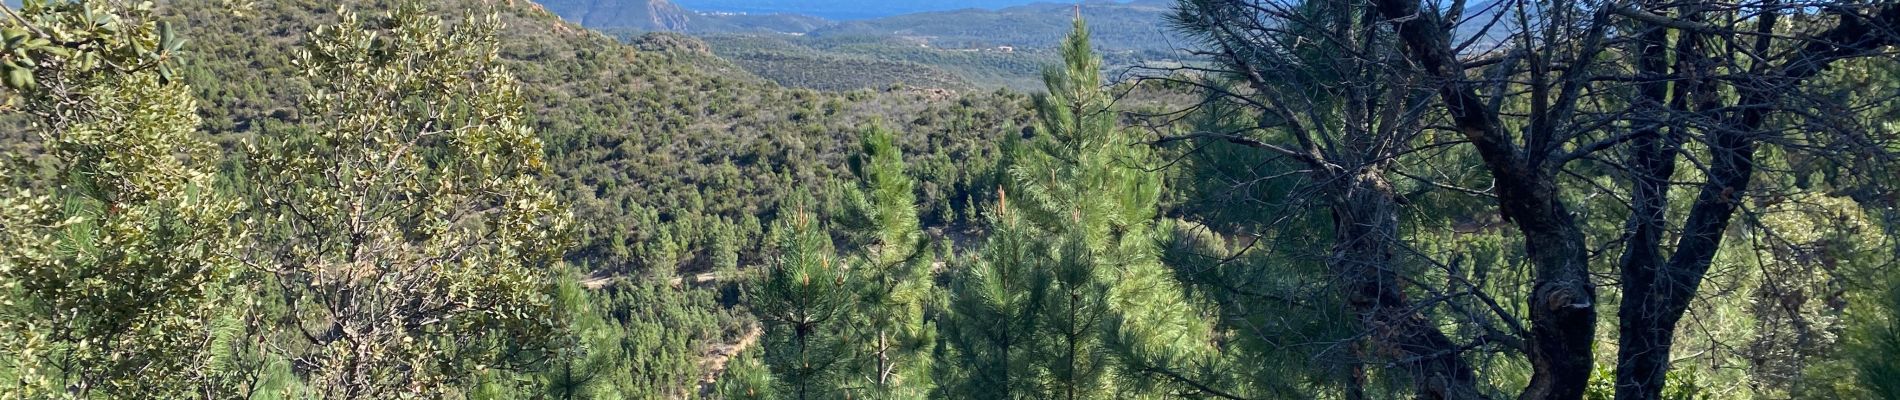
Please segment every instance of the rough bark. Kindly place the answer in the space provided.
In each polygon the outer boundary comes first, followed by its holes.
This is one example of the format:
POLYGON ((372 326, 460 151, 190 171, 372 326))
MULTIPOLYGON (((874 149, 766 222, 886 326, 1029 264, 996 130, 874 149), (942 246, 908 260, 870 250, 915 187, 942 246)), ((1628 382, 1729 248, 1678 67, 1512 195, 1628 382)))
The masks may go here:
MULTIPOLYGON (((1588 253, 1581 229, 1557 194, 1554 171, 1543 163, 1536 163, 1515 145, 1495 110, 1489 109, 1472 84, 1464 79, 1463 69, 1453 52, 1448 27, 1436 12, 1422 9, 1417 0, 1373 0, 1380 14, 1394 24, 1408 57, 1438 82, 1438 94, 1456 128, 1466 136, 1494 177, 1501 213, 1515 223, 1525 238, 1525 250, 1533 267, 1534 285, 1528 304, 1531 322, 1530 358, 1533 368, 1532 380, 1520 395, 1521 399, 1580 399, 1586 389, 1593 364, 1592 345, 1596 324, 1595 290, 1588 272, 1588 253)), ((1547 142, 1550 138, 1543 138, 1532 143, 1547 142)), ((1553 130, 1538 129, 1547 135, 1553 130)))
POLYGON ((1370 334, 1369 345, 1382 348, 1371 353, 1391 354, 1405 374, 1411 377, 1421 399, 1481 399, 1474 370, 1463 358, 1459 346, 1435 326, 1408 302, 1400 282, 1393 251, 1398 233, 1398 204, 1388 184, 1377 170, 1367 169, 1342 178, 1333 193, 1332 205, 1335 233, 1334 253, 1330 262, 1336 274, 1347 280, 1348 301, 1370 334))
POLYGON ((1325 48, 1351 54, 1385 54, 1394 44, 1378 13, 1355 1, 1335 1, 1321 5, 1333 7, 1316 21, 1244 0, 1221 0, 1202 4, 1204 23, 1218 56, 1254 89, 1247 95, 1233 95, 1275 120, 1291 136, 1283 146, 1236 136, 1212 136, 1296 159, 1311 168, 1304 178, 1320 184, 1321 203, 1331 212, 1334 234, 1328 265, 1365 333, 1352 349, 1354 359, 1343 394, 1348 400, 1377 397, 1366 392, 1372 369, 1381 369, 1385 376, 1404 376, 1421 399, 1483 399, 1476 371, 1463 357, 1466 349, 1443 332, 1407 297, 1398 237, 1400 204, 1385 175, 1423 123, 1407 112, 1415 105, 1413 76, 1394 71, 1383 61, 1343 55, 1327 65, 1351 78, 1336 82, 1307 82, 1301 77, 1282 77, 1284 65, 1257 53, 1273 54, 1275 45, 1254 40, 1279 34, 1270 21, 1281 21, 1307 30, 1307 40, 1327 43, 1325 48), (1344 104, 1334 108, 1312 105, 1312 90, 1344 104), (1339 127, 1329 128, 1319 119, 1339 118, 1339 127))
MULTIPOLYGON (((1710 133, 1712 160, 1707 169, 1708 180, 1703 185, 1685 221, 1674 253, 1658 268, 1653 264, 1660 254, 1645 255, 1652 264, 1635 266, 1635 271, 1625 270, 1625 304, 1618 315, 1622 325, 1619 341, 1625 346, 1618 359, 1618 399, 1660 399, 1669 366, 1669 356, 1676 327, 1699 289, 1754 173, 1754 157, 1769 116, 1775 111, 1782 95, 1829 68, 1837 60, 1869 55, 1896 42, 1891 32, 1900 27, 1900 6, 1886 4, 1871 15, 1842 14, 1840 23, 1807 43, 1778 68, 1758 67, 1751 71, 1751 78, 1737 85, 1742 110, 1723 118, 1723 124, 1710 133)), ((1755 54, 1767 54, 1777 20, 1775 12, 1757 20, 1755 54)), ((1648 247, 1661 238, 1646 238, 1640 247, 1648 247)), ((1629 251, 1645 252, 1633 246, 1629 251)))
MULTIPOLYGON (((1674 174, 1676 158, 1672 144, 1664 142, 1663 132, 1682 127, 1665 127, 1662 121, 1654 121, 1639 129, 1630 143, 1631 213, 1625 225, 1626 245, 1619 266, 1625 297, 1618 315, 1636 315, 1646 303, 1628 293, 1646 293, 1666 258, 1659 244, 1666 233, 1664 223, 1668 206, 1668 182, 1674 174)), ((1669 30, 1662 27, 1650 27, 1636 41, 1639 75, 1652 77, 1638 87, 1640 97, 1635 106, 1646 111, 1643 115, 1666 116, 1672 111, 1681 111, 1693 82, 1684 81, 1678 85, 1674 101, 1669 100, 1670 81, 1659 78, 1668 73, 1669 30)), ((1636 368, 1652 364, 1634 360, 1656 356, 1659 348, 1666 348, 1667 344, 1651 340, 1628 341, 1655 327, 1623 320, 1619 327, 1619 336, 1625 339, 1619 346, 1616 393, 1619 398, 1639 398, 1653 386, 1660 393, 1661 377, 1651 371, 1636 372, 1636 368)), ((1694 59, 1694 39, 1680 41, 1678 57, 1694 59)), ((1695 66, 1686 61, 1678 63, 1677 73, 1684 73, 1695 66)))

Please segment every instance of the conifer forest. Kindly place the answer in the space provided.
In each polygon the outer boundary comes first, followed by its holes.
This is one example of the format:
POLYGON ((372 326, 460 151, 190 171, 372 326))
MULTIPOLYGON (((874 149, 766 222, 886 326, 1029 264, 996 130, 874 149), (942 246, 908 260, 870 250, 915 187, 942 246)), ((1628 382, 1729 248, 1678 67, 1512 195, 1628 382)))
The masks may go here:
POLYGON ((858 0, 10 0, 0 8, 0 399, 755 399, 1900 400, 1900 2, 1890 0, 1090 0, 874 1, 858 0))

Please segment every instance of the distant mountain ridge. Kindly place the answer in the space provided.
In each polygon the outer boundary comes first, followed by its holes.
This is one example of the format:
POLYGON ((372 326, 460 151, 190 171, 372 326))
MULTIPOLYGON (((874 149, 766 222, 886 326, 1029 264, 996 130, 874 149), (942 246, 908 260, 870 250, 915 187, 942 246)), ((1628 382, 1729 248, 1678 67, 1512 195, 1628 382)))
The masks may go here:
MULTIPOLYGON (((922 20, 938 26, 963 22, 979 25, 987 21, 1006 20, 1018 21, 1047 19, 1066 28, 1068 12, 1078 3, 1053 2, 1046 0, 980 0, 957 2, 958 7, 944 7, 942 2, 930 2, 931 6, 912 1, 814 0, 694 0, 692 8, 669 0, 540 0, 543 7, 567 20, 590 28, 612 30, 667 31, 698 34, 713 33, 754 33, 819 34, 835 28, 852 33, 862 33, 866 29, 894 26, 893 31, 916 28, 910 25, 922 20), (818 4, 866 4, 854 9, 878 9, 907 10, 903 12, 879 12, 880 18, 837 20, 816 16, 831 8, 812 6, 818 4)), ((1087 15, 1102 9, 1117 12, 1140 10, 1150 30, 1159 30, 1163 17, 1173 4, 1171 0, 1091 0, 1080 3, 1087 15)))
MULTIPOLYGON (((566 20, 611 33, 625 41, 641 41, 648 32, 680 32, 704 38, 714 52, 753 73, 787 86, 825 90, 880 89, 898 86, 966 89, 1008 87, 1028 91, 1039 90, 1042 66, 1054 61, 1054 47, 1070 31, 1078 3, 1020 0, 980 0, 954 3, 960 6, 991 7, 922 12, 870 19, 837 21, 801 14, 759 14, 693 10, 680 3, 727 5, 744 4, 755 9, 827 2, 831 4, 869 4, 861 0, 678 0, 540 0, 544 8, 566 20)), ((1094 42, 1113 67, 1186 58, 1181 48, 1187 42, 1166 29, 1165 21, 1175 0, 1090 0, 1078 4, 1091 28, 1094 42)), ((889 4, 908 7, 920 6, 919 2, 897 0, 889 4)))
POLYGON ((669 31, 684 31, 689 29, 696 15, 684 8, 667 0, 539 0, 539 5, 568 21, 588 27, 625 27, 669 31))
MULTIPOLYGON (((732 15, 747 15, 755 18, 777 15, 834 21, 846 21, 882 18, 915 13, 969 10, 996 10, 1040 3, 1053 4, 1075 4, 1053 0, 958 0, 954 1, 932 0, 549 0, 540 2, 551 10, 573 22, 596 28, 624 28, 642 26, 668 26, 669 18, 684 17, 689 20, 703 13, 711 19, 732 15)), ((1088 0, 1090 4, 1110 0, 1088 0)), ((1155 0, 1133 0, 1137 2, 1159 2, 1155 0)), ((721 23, 705 21, 715 27, 721 23)))
MULTIPOLYGON (((749 15, 697 13, 684 31, 704 39, 714 52, 753 73, 787 86, 825 90, 880 89, 897 86, 967 89, 1011 88, 1026 91, 1041 90, 1040 75, 1044 66, 1056 61, 1054 47, 1071 29, 1076 10, 1075 3, 1038 3, 991 10, 973 8, 910 14, 876 19, 838 22, 816 19, 792 23, 791 15, 749 15)), ((1152 62, 1171 62, 1189 58, 1182 47, 1188 42, 1166 29, 1165 20, 1173 5, 1173 0, 1097 1, 1082 3, 1080 10, 1092 29, 1093 42, 1105 58, 1111 71, 1152 62)), ((600 28, 625 40, 637 40, 653 30, 649 24, 641 27, 600 28)))
POLYGON ((682 5, 693 10, 761 14, 798 14, 811 15, 839 21, 873 19, 915 13, 977 9, 995 10, 1038 3, 1060 3, 1052 0, 956 0, 952 1, 938 0, 677 0, 682 5))
MULTIPOLYGON (((1088 21, 1094 47, 1105 57, 1110 74, 1135 66, 1173 66, 1197 62, 1189 53, 1198 43, 1171 30, 1168 23, 1177 0, 1086 0, 1079 3, 1048 0, 980 0, 932 3, 940 10, 946 3, 969 7, 856 20, 834 20, 802 14, 696 11, 691 7, 737 7, 741 10, 819 10, 812 5, 854 4, 875 7, 867 0, 541 0, 548 10, 567 19, 630 41, 654 31, 682 32, 703 38, 714 52, 755 74, 785 85, 823 90, 880 89, 897 85, 954 88, 1011 88, 1027 91, 1039 90, 1041 67, 1055 61, 1054 48, 1070 29, 1077 10, 1088 21)), ((1467 4, 1467 15, 1458 32, 1461 41, 1475 35, 1497 16, 1499 0, 1475 0, 1467 4)), ((1477 52, 1495 51, 1502 36, 1495 30, 1468 51, 1477 52)), ((890 0, 891 7, 921 7, 918 1, 890 0)), ((1504 20, 1493 28, 1504 29, 1515 24, 1504 20)))
MULTIPOLYGON (((934 47, 951 48, 975 48, 1001 46, 1021 48, 1054 48, 1070 30, 1078 3, 1043 2, 993 10, 969 9, 917 13, 860 21, 847 21, 807 33, 812 36, 893 36, 914 39, 934 47)), ((1171 0, 1108 1, 1096 0, 1080 3, 1079 12, 1090 25, 1092 42, 1105 52, 1134 51, 1173 52, 1185 43, 1167 27, 1166 20, 1175 2, 1171 0)))

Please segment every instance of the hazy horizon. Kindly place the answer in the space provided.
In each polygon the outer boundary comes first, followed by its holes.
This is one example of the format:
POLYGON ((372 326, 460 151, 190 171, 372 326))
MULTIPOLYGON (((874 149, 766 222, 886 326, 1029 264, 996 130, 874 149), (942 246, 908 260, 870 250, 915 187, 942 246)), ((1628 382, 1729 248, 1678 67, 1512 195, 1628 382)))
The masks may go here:
POLYGON ((852 20, 869 19, 921 12, 957 10, 970 8, 995 9, 1038 3, 1065 3, 1065 1, 1047 0, 951 0, 947 1, 925 0, 673 0, 676 4, 695 11, 714 12, 738 12, 758 14, 777 13, 805 14, 835 20, 852 20))

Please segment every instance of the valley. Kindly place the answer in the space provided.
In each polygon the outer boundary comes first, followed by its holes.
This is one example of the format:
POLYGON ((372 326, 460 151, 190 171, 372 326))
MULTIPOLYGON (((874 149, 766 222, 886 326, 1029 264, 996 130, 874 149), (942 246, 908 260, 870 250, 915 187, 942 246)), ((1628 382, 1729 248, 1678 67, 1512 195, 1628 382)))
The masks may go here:
MULTIPOLYGON (((694 10, 660 0, 645 2, 548 2, 548 9, 567 20, 629 40, 654 31, 682 32, 702 38, 721 56, 782 85, 823 90, 882 89, 897 86, 975 90, 1006 88, 1026 92, 1040 90, 1041 66, 1055 60, 1054 46, 1065 33, 1077 10, 1074 4, 1049 3, 1015 4, 997 3, 994 9, 974 5, 963 9, 909 13, 864 19, 836 20, 791 13, 731 14, 694 10)), ((1123 71, 1135 66, 1176 63, 1189 59, 1184 40, 1166 30, 1167 1, 1142 0, 1133 2, 1096 1, 1082 4, 1080 12, 1100 34, 1095 38, 1109 59, 1109 71, 1123 71)))

